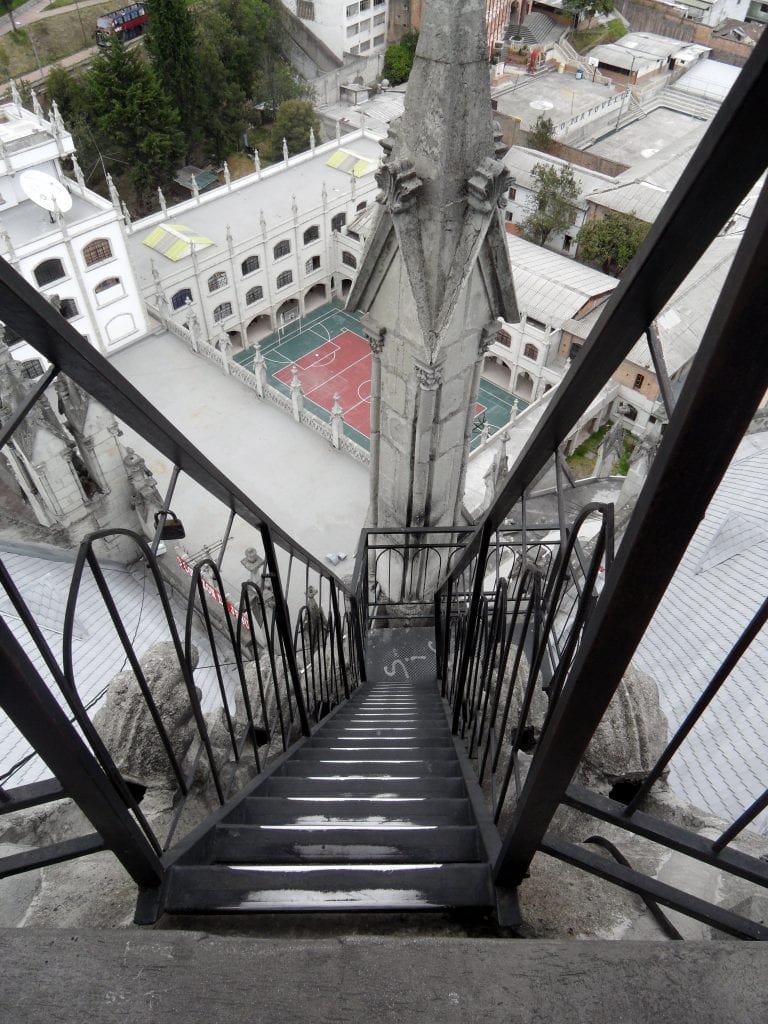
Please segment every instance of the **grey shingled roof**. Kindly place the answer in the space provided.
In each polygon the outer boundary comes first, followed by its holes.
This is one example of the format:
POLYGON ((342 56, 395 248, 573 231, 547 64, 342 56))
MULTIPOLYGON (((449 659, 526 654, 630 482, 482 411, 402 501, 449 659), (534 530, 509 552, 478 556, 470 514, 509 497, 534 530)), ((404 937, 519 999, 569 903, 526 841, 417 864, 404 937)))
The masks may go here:
POLYGON ((508 235, 507 240, 517 298, 521 311, 558 327, 565 321, 575 316, 587 301, 597 296, 609 294, 618 284, 618 280, 592 268, 513 235, 508 235))
MULTIPOLYGON (((75 618, 73 656, 78 692, 83 703, 98 708, 106 686, 115 674, 129 667, 123 650, 107 615, 91 574, 86 571, 75 618)), ((63 620, 74 563, 65 556, 30 555, 3 543, 0 547, 0 557, 38 622, 57 660, 61 665, 63 620)), ((138 564, 131 567, 112 566, 103 568, 108 585, 140 658, 153 644, 171 639, 151 576, 138 564)), ((218 687, 209 644, 200 629, 195 627, 193 640, 199 651, 199 663, 195 675, 196 685, 202 689, 204 711, 219 704, 218 687)), ((0 711, 0 778, 32 753, 28 743, 0 711)), ((0 589, 0 612, 52 691, 57 690, 36 647, 23 626, 4 590, 0 589)), ((3 784, 12 787, 49 778, 51 773, 40 759, 35 756, 3 784)), ((181 600, 172 599, 175 620, 182 640, 185 609, 181 600)), ((226 667, 224 671, 229 693, 236 682, 235 667, 226 667)))
MULTIPOLYGON (((658 608, 635 657, 636 664, 655 679, 671 726, 678 726, 766 596, 768 564, 768 434, 752 434, 743 441, 658 608)), ((727 819, 736 818, 768 785, 768 636, 763 628, 672 762, 670 780, 673 790, 686 801, 727 819)), ((758 829, 768 835, 768 811, 758 820, 758 829)))

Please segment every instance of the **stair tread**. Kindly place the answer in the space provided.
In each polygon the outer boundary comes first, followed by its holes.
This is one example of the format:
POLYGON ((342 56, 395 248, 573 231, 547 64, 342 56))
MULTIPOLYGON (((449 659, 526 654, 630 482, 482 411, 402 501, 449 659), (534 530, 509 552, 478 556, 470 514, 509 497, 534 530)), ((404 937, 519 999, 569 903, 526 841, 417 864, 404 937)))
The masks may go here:
POLYGON ((425 757, 421 759, 401 760, 381 760, 373 761, 357 758, 336 756, 339 752, 324 751, 326 757, 285 762, 273 773, 273 777, 304 777, 309 771, 314 776, 325 775, 333 777, 354 775, 368 778, 389 779, 405 776, 410 777, 459 777, 462 773, 457 759, 437 759, 428 757, 429 753, 435 754, 435 750, 425 751, 425 757))
POLYGON ((171 868, 169 875, 165 910, 172 913, 208 911, 228 912, 290 910, 410 910, 493 905, 493 891, 489 866, 481 863, 448 864, 358 865, 351 867, 306 866, 300 865, 289 867, 209 865, 171 868))
POLYGON ((290 863, 399 862, 471 862, 481 860, 478 829, 473 825, 414 828, 384 828, 380 826, 335 828, 315 826, 265 828, 260 825, 220 825, 216 830, 210 857, 213 862, 236 863, 290 863))
POLYGON ((473 823, 471 808, 467 797, 457 798, 359 798, 339 799, 334 797, 312 799, 280 797, 251 797, 242 801, 227 819, 228 823, 250 822, 254 823, 315 824, 355 821, 366 823, 439 824, 445 822, 455 824, 473 823))
POLYGON ((463 780, 459 777, 404 778, 384 780, 361 778, 324 778, 293 776, 270 777, 259 790, 260 794, 270 797, 281 796, 327 796, 336 795, 341 797, 358 796, 426 796, 465 797, 466 792, 463 780))

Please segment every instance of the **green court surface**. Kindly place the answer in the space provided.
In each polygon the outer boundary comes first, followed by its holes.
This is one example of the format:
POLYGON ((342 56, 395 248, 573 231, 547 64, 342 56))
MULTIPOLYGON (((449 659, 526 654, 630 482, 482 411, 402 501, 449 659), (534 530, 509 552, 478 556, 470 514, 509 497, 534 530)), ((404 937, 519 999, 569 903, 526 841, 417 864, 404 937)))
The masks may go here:
MULTIPOLYGON (((334 302, 316 308, 302 318, 290 322, 261 341, 260 347, 266 363, 271 385, 286 395, 290 396, 290 386, 277 376, 280 371, 305 358, 311 353, 349 331, 361 336, 360 315, 346 310, 334 302)), ((492 435, 509 422, 513 405, 521 412, 529 404, 482 377, 477 399, 478 409, 471 444, 472 449, 480 443, 486 424, 492 435)), ((367 450, 369 446, 368 431, 356 430, 346 422, 344 426, 346 436, 367 450)), ((254 348, 250 347, 234 355, 234 361, 248 369, 252 368, 254 348)), ((329 410, 305 397, 305 407, 326 422, 330 420, 329 410)))

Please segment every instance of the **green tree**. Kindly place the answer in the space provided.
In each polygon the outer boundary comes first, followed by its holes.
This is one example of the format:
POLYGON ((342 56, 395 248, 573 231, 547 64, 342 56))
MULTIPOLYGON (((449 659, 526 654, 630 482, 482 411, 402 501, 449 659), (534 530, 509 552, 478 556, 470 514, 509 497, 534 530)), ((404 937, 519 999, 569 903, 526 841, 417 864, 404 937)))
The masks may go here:
POLYGON ((143 210, 150 193, 165 179, 183 151, 184 140, 178 124, 178 116, 161 87, 151 65, 134 50, 128 50, 114 37, 105 50, 94 62, 85 79, 95 132, 117 150, 116 158, 128 166, 127 175, 135 191, 139 208, 143 210))
POLYGON ((539 114, 532 128, 528 130, 527 137, 527 142, 529 147, 546 152, 550 150, 554 141, 554 132, 555 128, 554 123, 551 119, 542 114, 539 114))
POLYGON ((625 214, 610 211, 602 217, 590 220, 581 229, 578 236, 578 256, 580 260, 600 263, 603 271, 614 276, 619 276, 634 256, 645 237, 650 226, 632 214, 625 214))
POLYGON ((530 214, 521 225, 526 239, 544 246, 550 237, 563 231, 573 224, 575 215, 575 206, 580 194, 571 166, 565 166, 558 170, 555 166, 548 164, 536 164, 531 172, 535 183, 530 214))
POLYGON ((181 128, 188 140, 193 137, 197 123, 199 93, 202 87, 201 76, 201 64, 197 58, 195 25, 185 0, 147 0, 148 21, 145 36, 146 44, 158 81, 179 116, 181 128))
POLYGON ((399 43, 393 44, 386 48, 382 73, 384 78, 388 79, 392 85, 400 84, 408 79, 411 72, 418 39, 418 33, 412 33, 403 36, 399 43))
POLYGON ((563 0, 562 7, 563 13, 572 16, 572 28, 576 29, 582 17, 586 17, 587 21, 597 14, 607 14, 614 10, 614 4, 613 0, 563 0))
POLYGON ((277 158, 282 152, 282 141, 284 137, 288 146, 289 153, 294 154, 308 149, 310 144, 310 127, 314 130, 316 142, 320 140, 320 124, 311 102, 300 100, 288 100, 280 104, 272 131, 273 156, 277 158))

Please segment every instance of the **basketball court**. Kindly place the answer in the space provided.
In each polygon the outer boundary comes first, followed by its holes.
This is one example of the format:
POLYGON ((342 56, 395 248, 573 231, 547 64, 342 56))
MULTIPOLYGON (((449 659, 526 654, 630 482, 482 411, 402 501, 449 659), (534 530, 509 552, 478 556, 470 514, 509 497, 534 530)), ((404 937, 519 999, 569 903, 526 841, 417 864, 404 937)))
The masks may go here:
MULTIPOLYGON (((306 408, 328 422, 337 393, 343 413, 346 435, 364 448, 369 449, 371 380, 371 350, 361 333, 360 316, 331 303, 317 308, 304 317, 290 320, 260 343, 271 384, 288 396, 295 366, 302 386, 306 408)), ((520 410, 527 404, 483 378, 476 403, 472 447, 478 445, 486 425, 492 434, 509 421, 513 404, 520 410)), ((252 369, 254 349, 248 348, 233 358, 247 369, 252 369)))

